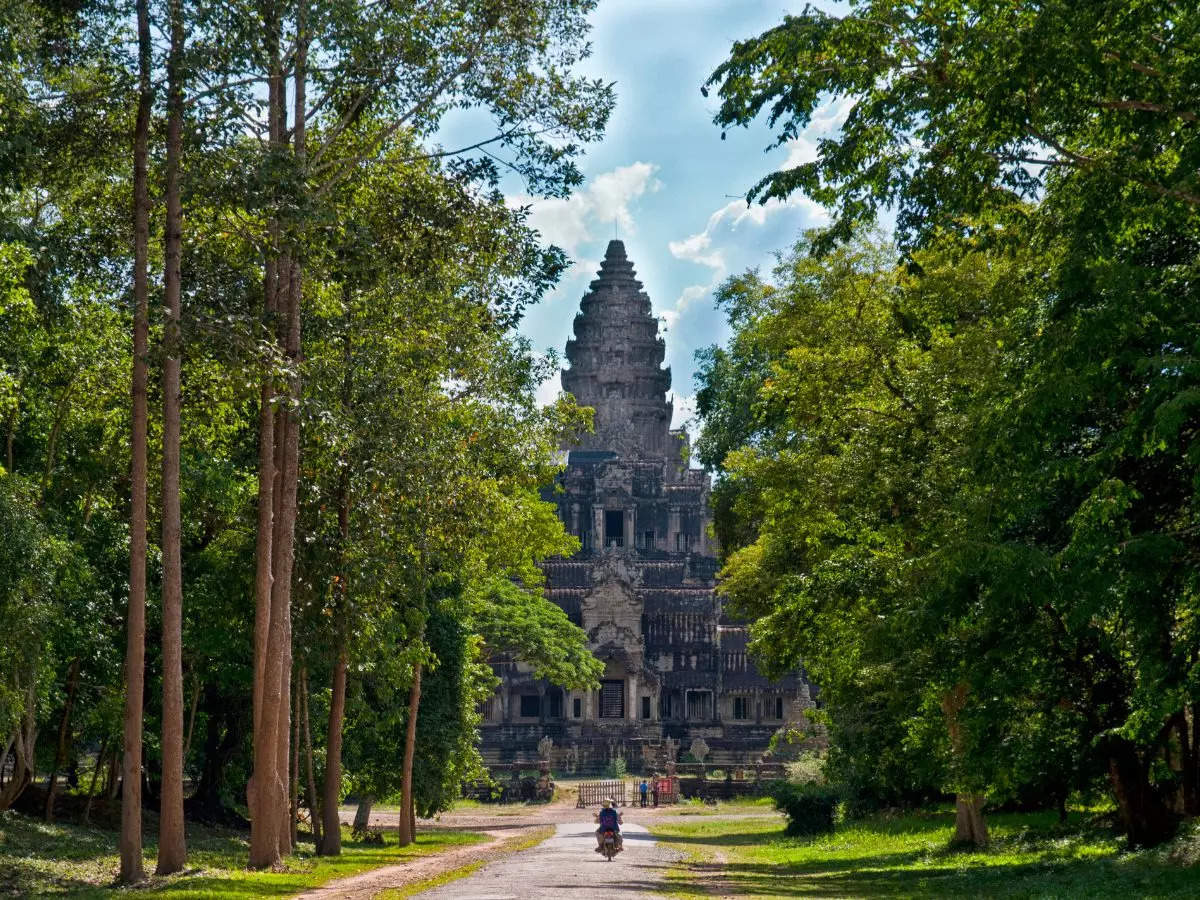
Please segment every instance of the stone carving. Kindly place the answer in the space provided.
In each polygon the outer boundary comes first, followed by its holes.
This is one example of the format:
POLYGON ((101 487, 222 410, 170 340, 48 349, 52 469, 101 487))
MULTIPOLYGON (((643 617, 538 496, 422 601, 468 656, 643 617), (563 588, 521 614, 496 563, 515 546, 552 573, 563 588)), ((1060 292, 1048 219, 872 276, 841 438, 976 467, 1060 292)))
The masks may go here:
POLYGON ((538 759, 549 762, 554 745, 553 739, 546 735, 538 742, 538 759))
POLYGON ((692 740, 689 751, 699 764, 703 765, 705 759, 709 754, 710 750, 709 746, 703 737, 698 737, 692 740))

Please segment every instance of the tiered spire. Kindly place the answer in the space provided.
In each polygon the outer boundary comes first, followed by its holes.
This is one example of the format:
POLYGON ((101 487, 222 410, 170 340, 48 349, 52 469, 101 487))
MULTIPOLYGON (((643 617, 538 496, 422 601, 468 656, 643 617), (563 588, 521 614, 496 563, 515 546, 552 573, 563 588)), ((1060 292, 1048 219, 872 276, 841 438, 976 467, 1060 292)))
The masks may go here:
POLYGON ((665 342, 658 334, 658 321, 652 316, 650 303, 620 240, 611 240, 597 278, 592 281, 574 321, 574 339, 568 340, 565 354, 571 366, 562 373, 563 388, 573 394, 581 405, 595 407, 595 432, 582 442, 583 448, 613 450, 624 456, 663 456, 669 451, 668 435, 673 405, 665 399, 671 383, 670 369, 661 366, 665 356, 665 342))

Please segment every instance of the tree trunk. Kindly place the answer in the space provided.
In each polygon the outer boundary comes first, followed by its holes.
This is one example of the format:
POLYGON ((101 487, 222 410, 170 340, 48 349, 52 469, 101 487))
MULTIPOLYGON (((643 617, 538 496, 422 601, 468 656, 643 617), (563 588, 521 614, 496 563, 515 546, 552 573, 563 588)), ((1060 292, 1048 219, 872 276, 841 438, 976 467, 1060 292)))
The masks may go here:
POLYGON ((413 677, 410 693, 402 774, 402 798, 403 808, 399 823, 398 843, 402 848, 412 843, 414 837, 413 824, 413 767, 415 756, 415 748, 416 730, 420 699, 422 666, 419 660, 414 666, 413 677))
MULTIPOLYGON (((278 730, 280 715, 282 624, 276 616, 275 566, 276 449, 276 419, 274 377, 275 360, 272 355, 264 359, 259 415, 259 474, 256 549, 253 718, 253 773, 247 788, 251 821, 250 868, 271 868, 280 863, 279 838, 284 792, 278 769, 278 730)), ((269 67, 268 90, 269 142, 275 152, 283 148, 285 140, 286 101, 280 49, 280 15, 277 5, 271 0, 264 4, 264 32, 269 67)), ((280 310, 279 228, 277 220, 269 223, 270 242, 264 272, 264 326, 277 334, 276 318, 280 310)))
POLYGON ((7 762, 16 740, 15 736, 10 736, 7 740, 4 749, 0 754, 0 788, 3 788, 5 782, 4 775, 7 766, 7 762))
MULTIPOLYGON (((0 810, 9 808, 20 796, 33 779, 37 730, 36 707, 36 673, 31 670, 29 683, 25 688, 25 707, 13 737, 14 764, 12 777, 0 792, 0 810)), ((17 691, 21 690, 19 678, 16 685, 17 691)))
POLYGON ((359 837, 365 834, 369 826, 370 815, 375 799, 373 795, 364 795, 359 801, 353 822, 352 829, 352 833, 355 837, 359 837))
POLYGON ((115 751, 110 754, 109 762, 105 777, 105 795, 106 803, 111 803, 115 798, 118 785, 122 780, 118 777, 118 772, 122 771, 123 763, 123 759, 118 759, 118 755, 115 751))
POLYGON ((52 822, 57 781, 57 774, 66 762, 71 716, 79 680, 80 668, 80 658, 75 658, 70 665, 68 673, 68 690, 60 725, 54 762, 49 778, 44 818, 46 822, 52 822))
MULTIPOLYGON (((139 95, 134 138, 133 182, 134 200, 134 259, 133 282, 134 304, 132 382, 130 553, 130 578, 125 665, 126 692, 123 721, 122 790, 119 881, 127 885, 143 880, 141 813, 142 722, 143 710, 147 521, 147 456, 148 308, 149 216, 148 141, 153 92, 151 77, 151 40, 149 20, 149 0, 136 0, 139 68, 139 95)), ((115 777, 108 790, 115 788, 115 777)))
POLYGON ((1145 766, 1132 745, 1125 741, 1114 739, 1109 746, 1109 775, 1120 818, 1132 844, 1136 846, 1153 846, 1163 842, 1174 834, 1178 821, 1149 779, 1145 766))
POLYGON ((961 793, 956 795, 956 814, 954 843, 974 846, 980 848, 988 847, 989 839, 988 830, 982 813, 986 798, 982 796, 961 793))
POLYGON ((292 723, 290 780, 290 843, 292 847, 296 846, 298 835, 299 791, 300 745, 300 690, 298 682, 293 689, 294 698, 293 702, 292 723))
POLYGON ((164 322, 162 476, 162 732, 162 780, 160 798, 159 836, 156 874, 165 875, 181 871, 186 864, 183 783, 184 714, 182 660, 182 581, 180 496, 181 366, 181 266, 183 218, 180 179, 183 140, 183 73, 184 29, 182 0, 168 0, 170 48, 167 66, 168 92, 165 195, 166 203, 164 271, 164 298, 166 318, 164 322))
POLYGON ((309 712, 307 669, 301 669, 301 695, 303 726, 307 774, 306 795, 306 804, 308 808, 315 851, 319 853, 321 846, 321 820, 315 781, 309 712))
POLYGON ((192 742, 197 715, 199 700, 202 688, 202 683, 198 675, 194 675, 194 681, 187 730, 182 753, 185 766, 190 753, 190 749, 192 742))
POLYGON ((339 646, 333 673, 331 698, 328 723, 326 764, 322 798, 323 832, 320 853, 324 855, 339 855, 341 850, 339 808, 341 785, 342 724, 345 704, 347 659, 344 640, 339 646))
POLYGON ((107 736, 102 742, 99 749, 91 781, 89 785, 85 807, 82 817, 82 824, 85 826, 89 823, 90 813, 93 803, 97 783, 109 744, 107 736))

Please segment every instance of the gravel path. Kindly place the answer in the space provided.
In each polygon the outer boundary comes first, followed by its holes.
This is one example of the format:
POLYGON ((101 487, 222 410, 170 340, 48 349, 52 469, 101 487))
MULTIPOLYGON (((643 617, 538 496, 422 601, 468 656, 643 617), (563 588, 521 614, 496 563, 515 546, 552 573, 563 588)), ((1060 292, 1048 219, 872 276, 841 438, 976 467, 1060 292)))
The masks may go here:
POLYGON ((611 863, 595 852, 594 824, 589 819, 558 824, 554 836, 536 847, 492 862, 474 874, 417 895, 428 900, 447 898, 467 900, 557 900, 565 896, 662 898, 667 889, 666 874, 676 855, 657 844, 642 825, 631 823, 622 826, 626 847, 611 863))

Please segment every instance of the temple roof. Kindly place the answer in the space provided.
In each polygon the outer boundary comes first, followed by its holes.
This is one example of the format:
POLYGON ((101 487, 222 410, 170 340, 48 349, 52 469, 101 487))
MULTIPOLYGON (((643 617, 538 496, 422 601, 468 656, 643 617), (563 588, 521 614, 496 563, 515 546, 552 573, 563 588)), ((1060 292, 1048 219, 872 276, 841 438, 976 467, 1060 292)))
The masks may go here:
POLYGON ((619 239, 610 241, 600 269, 580 303, 580 313, 574 318, 574 337, 566 343, 566 356, 571 366, 562 373, 562 386, 576 397, 578 403, 595 408, 595 433, 586 437, 579 447, 591 450, 611 450, 623 456, 663 456, 669 452, 672 405, 665 397, 671 383, 670 369, 662 365, 665 355, 665 342, 658 334, 658 323, 651 311, 651 304, 619 239))

